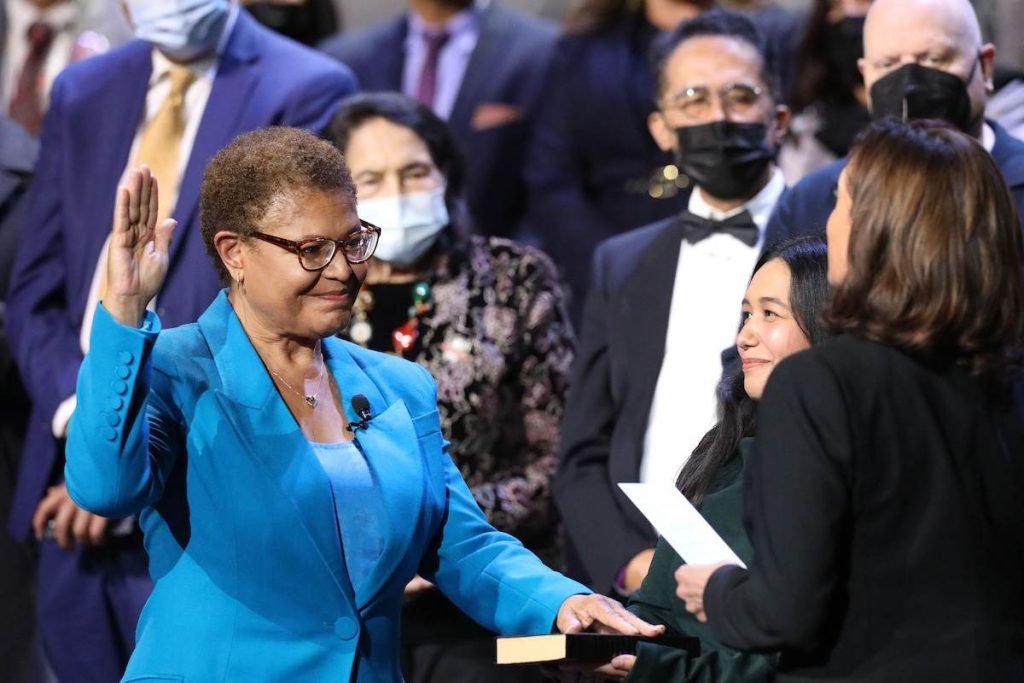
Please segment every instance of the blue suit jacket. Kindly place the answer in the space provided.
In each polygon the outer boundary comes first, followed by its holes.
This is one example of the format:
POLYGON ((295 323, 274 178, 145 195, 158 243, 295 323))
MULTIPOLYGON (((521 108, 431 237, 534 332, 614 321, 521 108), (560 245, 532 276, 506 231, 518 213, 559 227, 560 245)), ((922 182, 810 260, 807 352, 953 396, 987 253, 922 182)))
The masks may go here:
MULTIPOLYGON (((777 240, 802 234, 823 233, 829 216, 834 208, 836 200, 835 194, 839 177, 847 161, 844 157, 810 174, 785 192, 776 206, 766 228, 766 245, 777 240)), ((1010 135, 1000 126, 992 121, 987 121, 995 133, 995 143, 991 153, 1000 168, 1017 204, 1020 215, 1024 218, 1024 142, 1010 135)))
POLYGON ((69 437, 65 480, 76 503, 100 515, 140 515, 155 588, 139 622, 136 647, 124 680, 249 681, 346 681, 357 669, 359 681, 398 681, 399 622, 404 585, 418 572, 436 583, 443 593, 485 627, 506 634, 549 633, 562 601, 587 589, 545 567, 515 539, 490 527, 446 451, 432 377, 418 365, 329 337, 322 343, 328 365, 347 402, 357 393, 367 396, 374 416, 366 429, 355 434, 386 505, 384 552, 370 575, 355 591, 343 558, 329 481, 250 342, 225 294, 221 294, 197 323, 159 332, 159 318, 150 312, 141 330, 120 325, 99 306, 91 346, 79 376, 79 402, 69 437))
MULTIPOLYGON (((525 186, 523 178, 526 145, 558 30, 552 23, 505 7, 496 1, 490 3, 480 17, 479 38, 468 65, 449 122, 467 162, 466 184, 470 210, 481 234, 508 236, 516 229, 525 210, 525 186), (482 128, 472 121, 479 106, 494 104, 509 106, 520 110, 523 118, 503 125, 482 128)), ((337 36, 323 43, 319 48, 352 68, 366 91, 401 91, 408 23, 407 14, 399 17, 357 32, 337 36)))
MULTIPOLYGON (((151 69, 152 45, 135 40, 111 52, 70 66, 55 82, 41 137, 42 146, 10 287, 9 331, 16 358, 34 405, 9 526, 15 537, 27 537, 33 513, 53 472, 58 446, 49 426, 58 404, 73 394, 81 356, 79 335, 94 269, 111 224, 116 189, 143 112, 151 69)), ((270 32, 242 10, 218 64, 215 81, 181 183, 173 217, 178 221, 164 293, 158 299, 158 310, 163 319, 173 325, 194 321, 221 288, 199 234, 198 199, 202 173, 210 157, 240 133, 269 125, 286 125, 323 130, 341 99, 357 89, 350 71, 315 52, 270 32)))

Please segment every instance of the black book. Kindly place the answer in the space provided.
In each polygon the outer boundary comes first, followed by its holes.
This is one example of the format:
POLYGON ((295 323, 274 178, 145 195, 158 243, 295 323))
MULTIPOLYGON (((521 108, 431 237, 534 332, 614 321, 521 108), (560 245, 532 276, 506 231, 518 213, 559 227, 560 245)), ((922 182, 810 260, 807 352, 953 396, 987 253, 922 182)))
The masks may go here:
POLYGON ((620 654, 635 654, 638 643, 649 642, 686 650, 693 656, 700 653, 699 639, 689 637, 672 637, 648 638, 641 636, 614 634, 578 633, 515 637, 500 637, 496 639, 496 664, 521 664, 563 661, 594 662, 607 662, 620 654))

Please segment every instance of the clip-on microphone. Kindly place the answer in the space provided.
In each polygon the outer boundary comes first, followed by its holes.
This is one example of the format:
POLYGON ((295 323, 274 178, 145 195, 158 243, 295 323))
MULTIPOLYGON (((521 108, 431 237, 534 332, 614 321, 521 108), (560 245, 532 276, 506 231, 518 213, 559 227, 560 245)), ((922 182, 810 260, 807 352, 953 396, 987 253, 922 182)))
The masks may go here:
POLYGON ((363 394, 357 394, 352 397, 351 404, 353 410, 359 418, 359 421, 351 422, 348 428, 350 431, 355 432, 360 429, 365 430, 368 426, 369 422, 373 419, 369 401, 363 394))

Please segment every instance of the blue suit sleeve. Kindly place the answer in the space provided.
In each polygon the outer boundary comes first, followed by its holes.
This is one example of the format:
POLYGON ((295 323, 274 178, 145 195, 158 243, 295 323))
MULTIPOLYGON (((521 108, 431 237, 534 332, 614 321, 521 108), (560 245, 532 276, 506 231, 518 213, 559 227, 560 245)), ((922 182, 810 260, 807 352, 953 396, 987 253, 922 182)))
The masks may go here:
MULTIPOLYGON (((441 458, 446 484, 446 502, 443 523, 433 555, 421 567, 421 574, 433 583, 460 609, 484 627, 504 635, 522 635, 551 633, 560 606, 569 596, 590 593, 589 589, 549 568, 512 536, 498 531, 488 523, 457 468, 447 453, 447 441, 436 457, 441 458)), ((436 387, 428 372, 419 368, 429 385, 436 404, 436 387)))
POLYGON ((61 206, 61 193, 57 190, 65 181, 61 174, 62 156, 66 149, 62 133, 64 126, 64 81, 58 77, 51 94, 51 103, 42 128, 41 153, 27 200, 27 208, 14 263, 7 299, 7 324, 12 348, 26 387, 38 411, 51 417, 60 403, 74 393, 76 376, 82 359, 78 330, 72 323, 66 294, 68 285, 64 256, 72 246, 65 245, 62 215, 68 208, 61 206))
POLYGON ((66 454, 65 477, 69 494, 78 505, 94 513, 109 517, 131 516, 157 501, 184 444, 183 423, 171 395, 171 378, 152 364, 152 353, 160 327, 159 318, 149 311, 141 328, 132 328, 119 324, 98 304, 90 342, 90 350, 82 364, 78 382, 78 404, 70 425, 66 454))

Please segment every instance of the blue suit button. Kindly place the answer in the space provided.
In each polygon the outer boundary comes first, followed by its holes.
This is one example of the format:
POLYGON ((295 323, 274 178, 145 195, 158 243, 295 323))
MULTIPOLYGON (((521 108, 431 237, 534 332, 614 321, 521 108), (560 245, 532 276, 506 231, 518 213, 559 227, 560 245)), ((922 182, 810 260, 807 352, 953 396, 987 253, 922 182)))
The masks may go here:
POLYGON ((121 351, 118 356, 118 360, 123 364, 128 365, 132 363, 134 359, 134 357, 132 353, 128 351, 121 351))
POLYGON ((104 418, 108 424, 112 427, 116 427, 120 424, 121 420, 120 416, 116 413, 112 412, 108 412, 104 414, 104 418))
POLYGON ((127 385, 124 381, 116 380, 111 383, 111 388, 116 394, 123 395, 127 392, 127 385))
POLYGON ((350 640, 357 634, 357 627, 356 623, 352 618, 346 617, 341 617, 336 620, 334 627, 335 634, 342 640, 350 640))
POLYGON ((117 366, 116 372, 117 376, 122 380, 127 379, 130 375, 130 369, 127 365, 117 366))
POLYGON ((124 401, 122 397, 118 396, 113 396, 108 399, 106 406, 109 411, 116 411, 121 409, 124 405, 124 401))
POLYGON ((108 441, 112 442, 116 441, 117 437, 117 432, 111 427, 104 427, 102 432, 103 438, 108 441))

